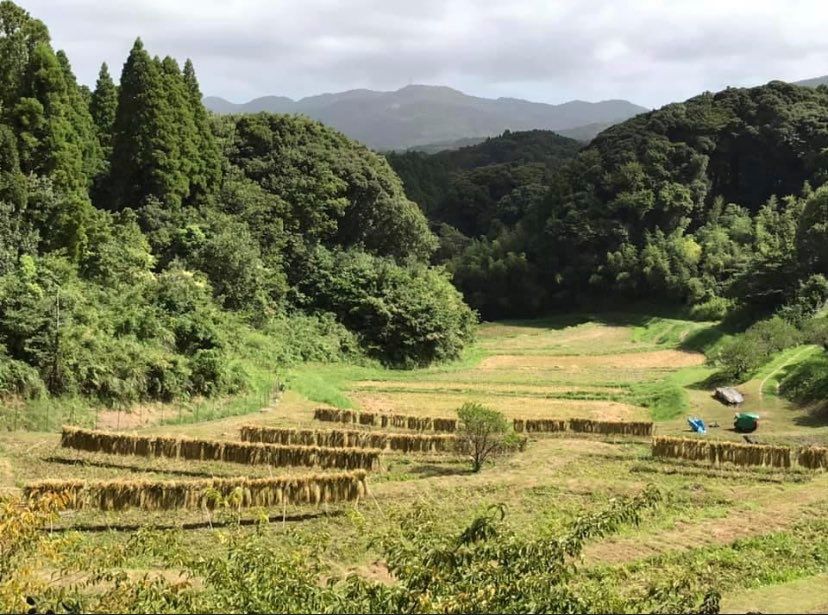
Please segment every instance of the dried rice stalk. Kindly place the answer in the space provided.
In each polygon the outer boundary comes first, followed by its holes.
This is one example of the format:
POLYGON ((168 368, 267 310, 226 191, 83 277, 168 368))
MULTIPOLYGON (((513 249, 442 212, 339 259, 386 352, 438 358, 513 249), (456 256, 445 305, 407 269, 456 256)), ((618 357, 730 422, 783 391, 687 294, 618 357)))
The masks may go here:
POLYGON ((319 466, 325 468, 373 470, 378 467, 381 450, 365 448, 338 448, 314 446, 295 446, 242 442, 229 442, 155 436, 137 436, 79 429, 72 427, 63 427, 61 446, 78 450, 119 455, 137 455, 198 460, 209 460, 247 464, 263 464, 277 466, 319 466))
POLYGON ((317 408, 314 413, 314 420, 329 422, 337 422, 373 426, 402 428, 419 431, 453 432, 457 430, 457 419, 449 418, 439 418, 416 416, 369 413, 361 413, 348 410, 327 408, 317 408))
POLYGON ((68 508, 81 509, 90 507, 105 510, 121 510, 136 508, 153 511, 162 510, 214 508, 217 500, 209 494, 216 492, 225 498, 238 491, 243 495, 238 506, 243 507, 330 503, 352 501, 362 497, 367 493, 366 471, 358 471, 324 474, 302 477, 248 478, 244 477, 181 481, 38 481, 24 486, 24 497, 30 499, 59 495, 66 498, 68 508))
POLYGON ((242 427, 240 433, 241 441, 268 443, 283 445, 296 445, 330 447, 363 448, 381 449, 406 453, 447 453, 462 452, 463 441, 454 435, 395 433, 372 431, 340 430, 304 430, 284 428, 271 428, 251 425, 242 427))

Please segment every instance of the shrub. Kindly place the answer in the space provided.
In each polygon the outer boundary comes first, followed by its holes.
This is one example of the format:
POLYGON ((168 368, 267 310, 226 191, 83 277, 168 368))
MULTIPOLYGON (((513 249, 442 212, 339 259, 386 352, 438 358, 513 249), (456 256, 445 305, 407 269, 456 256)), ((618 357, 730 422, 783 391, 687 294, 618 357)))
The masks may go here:
POLYGON ((0 397, 13 396, 28 399, 36 399, 46 395, 46 389, 37 370, 25 363, 0 355, 0 397))
POLYGON ((519 440, 512 430, 510 424, 502 413, 477 403, 466 403, 457 410, 460 426, 456 435, 464 442, 465 449, 470 451, 473 472, 478 472, 489 458, 515 450, 519 445, 519 440))
POLYGON ((297 313, 289 315, 282 314, 274 317, 262 327, 264 351, 271 355, 277 364, 289 364, 301 362, 337 362, 349 357, 356 358, 360 353, 359 341, 356 335, 336 320, 335 315, 330 313, 311 315, 297 313))
POLYGON ((810 403, 823 401, 828 399, 828 356, 823 354, 812 357, 788 369, 780 382, 779 392, 787 398, 792 399, 800 403, 810 403))
POLYGON ((777 316, 757 323, 724 345, 718 354, 716 361, 725 377, 740 381, 744 379, 756 369, 767 362, 773 354, 802 342, 802 333, 792 324, 777 316))
POLYGON ((191 370, 186 359, 177 355, 169 355, 165 353, 150 357, 146 366, 147 394, 152 399, 157 399, 164 402, 168 402, 186 397, 188 392, 192 374, 191 370))
POLYGON ((471 339, 476 319, 444 271, 416 264, 401 266, 390 259, 377 257, 359 251, 333 252, 320 248, 315 252, 298 282, 297 302, 304 307, 334 313, 345 326, 358 334, 367 351, 372 355, 394 366, 413 367, 458 357, 465 344, 471 339))
POLYGON ((804 329, 804 335, 807 342, 813 344, 819 345, 828 351, 828 318, 819 318, 811 320, 807 323, 804 329))
POLYGON ((815 314, 825 307, 828 296, 828 279, 821 274, 811 276, 799 285, 794 297, 789 303, 780 309, 780 315, 790 322, 798 326, 802 326, 815 314))
POLYGON ((212 396, 225 393, 236 393, 244 389, 247 380, 241 368, 234 362, 230 361, 226 353, 218 349, 198 350, 189 362, 189 368, 191 372, 190 383, 191 392, 196 395, 212 396))
POLYGON ((724 318, 733 305, 732 301, 718 296, 715 296, 704 302, 693 306, 690 310, 690 317, 695 320, 704 321, 718 321, 724 318))

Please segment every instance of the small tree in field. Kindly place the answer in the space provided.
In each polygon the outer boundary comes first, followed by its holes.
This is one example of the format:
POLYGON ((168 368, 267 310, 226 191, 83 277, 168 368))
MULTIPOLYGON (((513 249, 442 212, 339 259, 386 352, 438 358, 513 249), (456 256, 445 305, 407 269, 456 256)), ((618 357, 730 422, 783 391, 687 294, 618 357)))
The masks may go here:
POLYGON ((514 450, 519 446, 519 439, 511 430, 509 423, 502 413, 477 403, 466 403, 457 410, 460 425, 457 435, 465 441, 466 446, 472 457, 472 472, 478 472, 482 467, 488 458, 514 450))

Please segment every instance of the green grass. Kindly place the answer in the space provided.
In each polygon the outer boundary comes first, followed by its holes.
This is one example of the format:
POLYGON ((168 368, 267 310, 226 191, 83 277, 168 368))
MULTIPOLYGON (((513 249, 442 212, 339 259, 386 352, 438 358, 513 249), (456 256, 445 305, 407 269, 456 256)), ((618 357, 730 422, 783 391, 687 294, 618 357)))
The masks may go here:
POLYGON ((776 395, 779 385, 785 374, 795 370, 797 366, 805 363, 817 356, 821 356, 823 352, 821 347, 813 345, 801 345, 790 348, 778 353, 767 363, 758 369, 751 378, 762 382, 762 394, 767 395, 776 395))
POLYGON ((823 613, 828 612, 828 574, 820 574, 798 579, 793 581, 745 590, 735 590, 723 596, 721 605, 723 613, 742 613, 751 612, 774 613, 823 613))
POLYGON ((388 369, 377 363, 367 362, 361 365, 346 363, 310 363, 296 366, 288 370, 285 386, 312 401, 344 408, 354 408, 354 403, 347 394, 350 383, 361 380, 381 380, 395 382, 417 381, 434 375, 448 373, 473 368, 488 354, 476 344, 466 349, 459 359, 423 369, 407 370, 388 369))
POLYGON ((671 420, 686 415, 690 409, 690 401, 685 387, 695 384, 704 380, 714 373, 714 369, 704 366, 684 367, 660 380, 640 383, 633 385, 631 390, 633 403, 647 407, 650 411, 652 420, 657 422, 671 420))
MULTIPOLYGON (((578 581, 591 590, 602 587, 633 594, 653 579, 700 578, 730 592, 811 578, 828 567, 825 523, 812 519, 825 505, 824 501, 803 519, 802 511, 824 493, 826 475, 734 470, 662 463, 651 458, 647 442, 616 438, 531 437, 525 451, 486 466, 479 474, 468 473, 468 462, 460 457, 385 455, 382 471, 370 474, 371 496, 358 504, 319 509, 296 507, 286 511, 298 519, 282 523, 283 510, 244 511, 245 518, 269 517, 267 527, 218 528, 218 523, 233 512, 184 511, 177 513, 132 510, 113 514, 88 509, 60 519, 59 525, 78 532, 56 532, 54 547, 61 553, 43 564, 48 572, 63 565, 85 572, 110 562, 114 571, 137 575, 149 571, 175 574, 177 557, 213 557, 222 549, 219 532, 243 532, 255 538, 262 549, 284 552, 304 536, 331 538, 319 555, 339 572, 373 575, 377 559, 376 538, 396 526, 396 516, 419 505, 433 509, 443 530, 454 532, 463 528, 475 514, 501 502, 508 507, 507 523, 526 537, 561 528, 570 520, 653 483, 666 495, 664 503, 637 527, 624 528, 607 543, 596 543, 589 576, 578 581), (133 528, 148 524, 164 527, 198 526, 169 533, 133 528), (756 535, 734 541, 734 527, 744 536, 743 527, 756 535), (772 510, 773 535, 760 522, 768 518, 772 510)), ((710 348, 726 335, 717 325, 670 318, 612 314, 587 323, 584 316, 561 316, 538 321, 482 325, 479 338, 458 361, 412 371, 390 370, 370 361, 294 364, 278 374, 266 353, 247 358, 252 390, 233 399, 201 401, 172 409, 164 427, 137 428, 139 432, 231 439, 245 423, 300 428, 325 428, 311 419, 314 402, 352 408, 370 400, 432 413, 472 397, 514 413, 535 412, 573 416, 592 411, 618 417, 647 416, 640 408, 613 408, 613 401, 646 406, 660 433, 680 433, 687 428, 682 417, 691 411, 726 425, 733 412, 712 400, 705 382, 714 371, 705 365, 678 369, 668 364, 640 367, 597 360, 572 361, 572 355, 599 353, 615 356, 650 349, 710 348), (289 391, 261 414, 280 375, 289 391), (497 365, 496 359, 480 365, 488 357, 515 354, 544 357, 497 365), (557 364, 550 351, 571 357, 557 364)), ((213 463, 113 458, 61 451, 56 434, 0 433, 0 487, 10 490, 36 478, 82 479, 162 477, 185 480, 195 473, 227 475, 247 469, 213 463)), ((776 397, 761 410, 771 419, 762 425, 762 441, 802 436, 817 442, 828 433, 796 421, 804 412, 776 397)), ((250 468, 250 475, 265 475, 271 468, 250 468)), ((58 417, 41 424, 58 425, 58 417)))
POLYGON ((696 348, 686 348, 687 340, 694 340, 693 345, 701 344, 700 340, 707 342, 716 339, 719 334, 718 323, 712 322, 697 322, 671 318, 657 317, 650 317, 642 325, 636 326, 633 330, 633 340, 637 342, 646 342, 673 348, 684 348, 692 350, 700 350, 696 348))
POLYGON ((666 579, 690 578, 723 591, 741 590, 789 582, 828 572, 828 524, 818 507, 810 510, 808 515, 788 530, 737 540, 730 544, 707 547, 649 558, 629 564, 595 568, 588 582, 581 584, 586 589, 608 585, 626 589, 627 595, 635 595, 638 589, 659 578, 666 579))
POLYGON ((685 390, 666 379, 658 381, 641 383, 634 386, 632 390, 634 403, 648 408, 653 421, 665 421, 681 416, 686 413, 689 408, 689 401, 685 390))
POLYGON ((343 391, 345 383, 350 381, 346 374, 348 370, 337 370, 323 364, 307 365, 289 370, 286 386, 309 400, 342 408, 353 408, 354 404, 343 391))

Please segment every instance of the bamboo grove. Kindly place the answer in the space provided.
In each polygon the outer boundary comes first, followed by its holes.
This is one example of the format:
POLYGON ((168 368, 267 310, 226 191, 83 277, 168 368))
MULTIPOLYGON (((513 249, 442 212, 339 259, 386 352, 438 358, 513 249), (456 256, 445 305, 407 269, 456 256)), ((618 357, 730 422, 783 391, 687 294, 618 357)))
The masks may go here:
POLYGON ((683 459, 694 461, 708 462, 714 464, 729 463, 741 466, 768 466, 778 468, 791 468, 795 459, 799 466, 810 469, 828 469, 828 448, 812 447, 804 447, 797 450, 784 446, 754 445, 735 442, 701 440, 686 438, 661 436, 653 438, 652 453, 654 457, 683 459))
POLYGON ((464 448, 462 439, 452 435, 432 434, 393 433, 370 431, 340 430, 302 430, 286 428, 270 428, 258 426, 243 426, 240 431, 241 441, 289 445, 317 446, 324 447, 369 448, 387 450, 405 453, 449 453, 462 452, 464 448))
POLYGON ((372 470, 377 468, 382 451, 373 449, 335 448, 312 446, 286 446, 261 443, 206 440, 157 436, 139 436, 63 427, 61 447, 96 453, 226 462, 252 465, 261 464, 276 466, 299 466, 344 469, 357 469, 372 470))
MULTIPOLYGON (((313 416, 317 421, 334 422, 370 426, 403 428, 420 431, 434 431, 455 432, 458 428, 458 420, 448 418, 438 418, 359 412, 348 410, 329 408, 317 408, 313 416)), ((513 424, 514 431, 530 433, 546 433, 570 431, 577 433, 589 433, 609 435, 623 435, 648 437, 653 434, 653 422, 601 421, 586 419, 572 419, 568 421, 555 419, 514 419, 513 424)))
POLYGON ((70 509, 94 508, 117 511, 134 508, 152 511, 215 508, 225 503, 238 508, 326 504, 358 500, 367 493, 366 471, 362 470, 297 477, 247 478, 246 477, 180 481, 71 481, 47 480, 28 484, 24 488, 24 497, 30 500, 60 497, 70 509))

